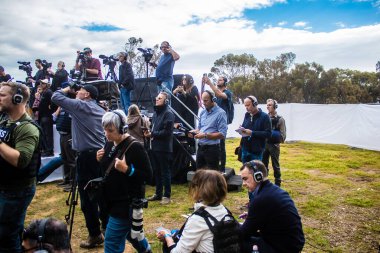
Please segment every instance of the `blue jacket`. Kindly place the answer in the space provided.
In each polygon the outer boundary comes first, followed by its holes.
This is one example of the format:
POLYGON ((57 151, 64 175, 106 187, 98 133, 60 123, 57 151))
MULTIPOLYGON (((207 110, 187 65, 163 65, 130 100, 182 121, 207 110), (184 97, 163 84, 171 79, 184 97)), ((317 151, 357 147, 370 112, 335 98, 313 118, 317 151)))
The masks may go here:
POLYGON ((249 204, 248 217, 240 228, 240 231, 243 241, 247 241, 252 236, 259 236, 277 252, 284 252, 289 253, 302 251, 305 241, 302 226, 301 219, 293 201, 287 192, 277 186, 272 184, 268 179, 259 184, 257 188, 254 192, 249 204))
POLYGON ((242 148, 248 152, 253 153, 260 153, 264 151, 266 138, 270 138, 271 134, 271 122, 268 114, 264 113, 259 108, 259 112, 252 117, 248 111, 245 115, 242 127, 252 130, 252 135, 248 137, 242 137, 241 144, 242 148))

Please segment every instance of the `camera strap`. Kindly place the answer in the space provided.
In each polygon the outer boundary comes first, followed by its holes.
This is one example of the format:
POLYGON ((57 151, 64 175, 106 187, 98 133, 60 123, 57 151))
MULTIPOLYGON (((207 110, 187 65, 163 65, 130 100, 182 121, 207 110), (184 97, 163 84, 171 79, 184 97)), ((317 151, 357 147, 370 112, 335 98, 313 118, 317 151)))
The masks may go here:
MULTIPOLYGON (((123 146, 125 146, 124 147, 120 149, 115 158, 117 157, 117 158, 121 159, 123 156, 129 149, 132 145, 133 143, 137 142, 136 139, 131 136, 129 136, 124 140, 125 142, 123 146), (129 140, 129 144, 128 142, 129 140)), ((115 159, 113 159, 113 160, 110 164, 105 172, 104 178, 106 178, 110 172, 110 170, 114 167, 115 161, 115 159)))

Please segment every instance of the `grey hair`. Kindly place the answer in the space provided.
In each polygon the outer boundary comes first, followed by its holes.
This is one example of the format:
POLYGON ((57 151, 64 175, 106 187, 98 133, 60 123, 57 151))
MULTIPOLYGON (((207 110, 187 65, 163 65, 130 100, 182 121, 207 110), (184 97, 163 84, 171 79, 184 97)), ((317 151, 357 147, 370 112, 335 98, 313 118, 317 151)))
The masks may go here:
POLYGON ((102 124, 103 128, 105 128, 113 126, 117 129, 119 129, 121 125, 125 125, 126 121, 127 123, 126 116, 123 110, 121 110, 117 109, 119 110, 110 111, 105 113, 102 118, 102 124), (122 121, 124 122, 121 122, 121 119, 119 115, 118 115, 119 113, 122 117, 122 121))

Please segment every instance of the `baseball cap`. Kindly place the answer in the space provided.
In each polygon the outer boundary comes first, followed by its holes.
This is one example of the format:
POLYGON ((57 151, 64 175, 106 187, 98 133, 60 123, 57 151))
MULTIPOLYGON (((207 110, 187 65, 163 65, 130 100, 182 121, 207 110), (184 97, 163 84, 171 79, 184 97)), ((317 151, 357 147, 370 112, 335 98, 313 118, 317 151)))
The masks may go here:
POLYGON ((86 46, 83 50, 85 54, 86 53, 90 52, 91 53, 92 52, 91 48, 87 47, 86 46))
POLYGON ((40 83, 50 84, 50 83, 49 79, 45 78, 46 79, 42 79, 41 78, 40 83))
POLYGON ((88 84, 81 87, 86 90, 86 91, 90 93, 91 98, 96 100, 97 99, 99 92, 98 94, 98 90, 95 86, 88 84))

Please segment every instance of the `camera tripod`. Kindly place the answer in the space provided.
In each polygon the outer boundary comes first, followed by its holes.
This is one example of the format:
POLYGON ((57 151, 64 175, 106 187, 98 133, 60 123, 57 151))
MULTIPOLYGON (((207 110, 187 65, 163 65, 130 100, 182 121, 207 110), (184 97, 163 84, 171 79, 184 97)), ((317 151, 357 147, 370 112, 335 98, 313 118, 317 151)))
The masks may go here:
POLYGON ((71 244, 71 240, 73 225, 74 221, 75 207, 78 203, 78 197, 79 195, 78 190, 78 186, 76 178, 76 168, 75 171, 72 176, 71 181, 72 179, 71 188, 68 195, 68 196, 66 200, 66 205, 69 206, 68 214, 66 215, 65 216, 65 220, 66 222, 69 226, 69 240, 71 244))
POLYGON ((108 71, 105 77, 105 80, 108 80, 109 76, 114 82, 118 83, 118 79, 114 69, 116 64, 116 62, 115 62, 112 64, 110 63, 106 65, 110 66, 109 67, 108 71))
POLYGON ((141 101, 141 97, 145 90, 146 89, 148 90, 150 101, 152 106, 156 105, 155 104, 153 100, 152 93, 151 95, 149 84, 149 74, 148 70, 149 62, 150 58, 149 60, 145 59, 146 67, 146 81, 139 95, 136 103, 141 110, 142 108, 141 101))

